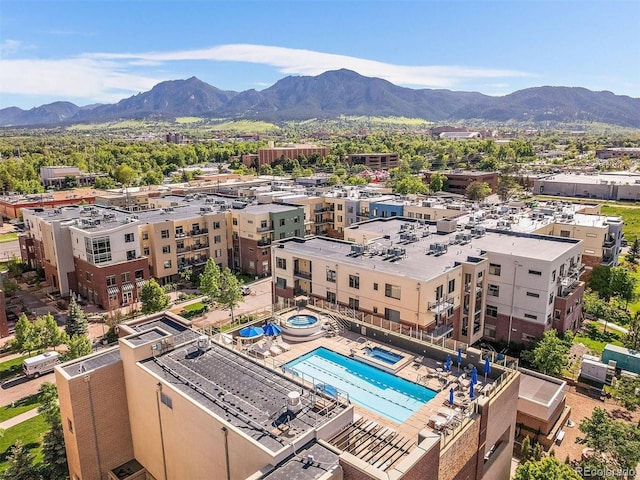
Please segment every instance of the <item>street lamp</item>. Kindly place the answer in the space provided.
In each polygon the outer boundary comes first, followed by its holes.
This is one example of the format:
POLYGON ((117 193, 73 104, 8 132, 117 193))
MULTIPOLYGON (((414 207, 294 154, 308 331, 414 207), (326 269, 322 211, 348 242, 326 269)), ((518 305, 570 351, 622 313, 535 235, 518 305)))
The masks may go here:
POLYGON ((516 285, 516 281, 517 271, 518 267, 522 267, 522 264, 516 260, 514 260, 514 270, 512 290, 511 305, 511 309, 509 321, 508 342, 508 347, 511 342, 512 324, 514 312, 514 305, 516 285))

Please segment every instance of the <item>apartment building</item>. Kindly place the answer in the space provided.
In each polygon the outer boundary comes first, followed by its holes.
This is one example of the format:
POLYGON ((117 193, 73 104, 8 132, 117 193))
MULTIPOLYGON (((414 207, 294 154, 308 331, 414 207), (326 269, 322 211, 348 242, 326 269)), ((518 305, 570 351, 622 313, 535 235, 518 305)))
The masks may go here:
MULTIPOLYGON (((117 346, 58 366, 55 372, 70 475, 73 480, 104 478, 111 480, 152 479, 243 479, 288 480, 292 479, 363 480, 436 478, 443 480, 465 478, 471 480, 508 478, 515 430, 520 375, 516 370, 494 364, 485 390, 449 420, 450 428, 437 428, 427 423, 429 411, 442 410, 445 391, 424 403, 417 415, 400 423, 389 420, 372 408, 356 407, 341 390, 330 400, 296 375, 201 336, 181 318, 166 312, 119 326, 121 337, 117 346)), ((405 352, 414 351, 435 363, 456 352, 389 334, 389 346, 401 342, 405 352)), ((482 362, 480 350, 467 349, 463 365, 482 362)), ((369 331, 383 334, 374 327, 369 331)))
POLYGON ((447 182, 445 188, 446 191, 457 194, 466 195, 466 189, 472 182, 486 182, 490 187, 493 193, 495 192, 498 184, 498 172, 475 171, 457 170, 448 170, 444 171, 434 171, 426 172, 423 178, 424 183, 429 184, 433 175, 437 173, 447 177, 447 182))
POLYGON ((94 185, 96 177, 107 174, 86 173, 81 171, 78 167, 70 166, 42 166, 40 169, 40 174, 41 184, 45 187, 65 188, 66 179, 71 178, 75 179, 77 181, 77 185, 84 187, 94 185))
POLYGON ((352 166, 355 165, 364 165, 375 170, 389 170, 387 169, 398 167, 399 163, 399 158, 397 153, 357 153, 347 155, 347 163, 352 166))
POLYGON ((129 187, 119 190, 114 190, 102 191, 96 198, 95 203, 100 206, 117 208, 133 212, 143 210, 150 208, 149 203, 151 198, 158 197, 167 192, 153 187, 129 187))
POLYGON ((279 243, 272 249, 274 301, 279 302, 302 294, 365 313, 374 322, 378 318, 414 327, 435 338, 450 337, 472 344, 483 337, 518 342, 527 342, 552 328, 562 331, 578 327, 584 283, 580 281, 582 241, 531 234, 506 233, 477 228, 458 230, 455 220, 425 221, 395 217, 364 222, 345 230, 346 241, 323 238, 293 239, 279 243))
POLYGON ((295 237, 303 237, 305 232, 304 217, 304 211, 302 207, 279 204, 258 204, 232 210, 232 264, 235 269, 257 276, 268 276, 271 272, 271 255, 270 250, 272 241, 295 237))
POLYGON ((258 152, 257 166, 258 168, 266 164, 272 164, 273 162, 282 158, 289 159, 296 159, 300 156, 310 157, 312 155, 318 155, 321 157, 326 157, 329 153, 329 149, 326 147, 321 147, 316 145, 302 144, 297 144, 295 145, 291 145, 271 148, 259 149, 258 152))
POLYGON ((47 209, 60 208, 66 206, 95 203, 96 196, 103 191, 87 188, 77 188, 72 190, 48 192, 39 194, 11 195, 6 195, 0 196, 0 215, 10 219, 15 219, 19 218, 23 209, 30 209, 34 208, 47 209))

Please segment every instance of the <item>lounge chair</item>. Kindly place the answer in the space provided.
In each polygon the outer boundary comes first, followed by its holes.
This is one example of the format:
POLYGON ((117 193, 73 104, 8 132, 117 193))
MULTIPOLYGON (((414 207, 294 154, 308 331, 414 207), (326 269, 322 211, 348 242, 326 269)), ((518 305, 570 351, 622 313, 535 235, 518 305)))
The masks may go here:
POLYGON ((413 367, 416 368, 420 368, 422 365, 423 360, 424 362, 424 356, 420 356, 418 357, 414 357, 413 362, 413 367))
POLYGON ((291 346, 285 342, 281 340, 275 342, 275 345, 279 348, 284 351, 289 351, 291 350, 291 346))
POLYGON ((279 346, 274 343, 273 343, 271 344, 270 344, 266 347, 272 356, 276 356, 282 353, 283 351, 279 346))
POLYGON ((249 353, 254 355, 258 357, 266 358, 270 356, 271 355, 269 350, 266 346, 258 344, 254 344, 248 351, 249 353))

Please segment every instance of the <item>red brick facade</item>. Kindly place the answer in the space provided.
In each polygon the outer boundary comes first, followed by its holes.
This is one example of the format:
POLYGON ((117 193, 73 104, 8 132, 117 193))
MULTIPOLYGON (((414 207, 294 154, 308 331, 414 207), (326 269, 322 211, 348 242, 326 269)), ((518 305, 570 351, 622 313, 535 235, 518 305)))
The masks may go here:
POLYGON ((270 245, 260 245, 258 240, 240 237, 235 241, 239 244, 240 269, 247 274, 262 277, 270 275, 271 271, 271 254, 270 245))
POLYGON ((0 291, 0 338, 9 336, 9 328, 7 316, 6 300, 4 293, 1 289, 0 291))

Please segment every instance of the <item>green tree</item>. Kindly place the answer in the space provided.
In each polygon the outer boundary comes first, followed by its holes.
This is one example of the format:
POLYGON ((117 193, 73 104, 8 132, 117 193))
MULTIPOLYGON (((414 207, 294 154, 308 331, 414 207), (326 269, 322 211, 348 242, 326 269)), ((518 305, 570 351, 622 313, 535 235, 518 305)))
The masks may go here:
POLYGON ((11 449, 11 452, 7 461, 8 466, 2 476, 2 480, 33 480, 38 477, 33 461, 33 457, 21 441, 17 440, 11 449))
POLYGON ((35 327, 39 334, 41 341, 41 347, 46 348, 53 347, 54 349, 61 344, 64 343, 65 337, 64 332, 61 331, 51 313, 47 313, 36 320, 35 327))
POLYGON ((481 201, 491 194, 491 188, 487 182, 474 181, 467 186, 466 190, 466 194, 468 198, 474 201, 481 201))
POLYGON ((95 183, 94 185, 96 189, 114 189, 116 186, 114 179, 108 176, 100 176, 95 179, 95 183))
POLYGON ((526 435, 522 442, 521 449, 521 459, 522 463, 526 462, 526 461, 530 460, 532 451, 531 452, 531 447, 530 438, 526 435))
POLYGON ((611 469, 634 469, 640 460, 640 427, 636 424, 612 419, 606 410, 596 407, 590 418, 585 418, 579 426, 579 430, 586 436, 579 440, 595 450, 597 455, 601 457, 611 469))
POLYGON ((131 167, 125 164, 121 164, 115 168, 114 175, 115 179, 121 184, 125 186, 129 186, 133 184, 136 180, 138 175, 136 171, 131 167))
POLYGON ((429 191, 427 185, 423 182, 421 178, 411 175, 406 175, 395 183, 393 190, 395 193, 402 194, 425 194, 429 191))
POLYGON ((613 267, 607 266, 597 266, 593 268, 589 281, 589 287, 608 303, 612 297, 618 297, 627 303, 633 300, 635 296, 635 289, 637 281, 626 267, 618 266, 613 267))
POLYGON ((547 457, 537 461, 528 461, 518 466, 513 480, 581 480, 582 478, 571 466, 561 463, 554 457, 547 457))
POLYGON ((622 376, 614 382, 612 386, 608 390, 612 397, 616 399, 626 409, 630 411, 635 411, 640 404, 640 377, 636 377, 622 376))
POLYGON ((34 325, 29 320, 24 312, 20 314, 18 321, 15 323, 15 336, 11 346, 15 351, 20 352, 28 351, 30 356, 32 351, 38 348, 39 340, 37 332, 34 325))
POLYGON ((82 309, 77 303, 74 298, 70 300, 65 326, 65 332, 70 337, 77 336, 86 336, 88 333, 88 324, 86 315, 82 309))
POLYGON ((42 449, 43 457, 43 462, 42 471, 44 477, 51 480, 64 480, 68 478, 68 468, 64 438, 58 402, 57 388, 54 384, 47 382, 42 384, 39 390, 39 398, 40 404, 38 411, 49 425, 50 429, 44 436, 42 449))
POLYGON ((448 179, 445 175, 438 172, 436 172, 431 175, 430 182, 430 188, 432 192, 438 192, 442 190, 444 186, 448 179))
POLYGON ((633 242, 630 248, 626 257, 629 262, 633 264, 637 264, 639 257, 640 259, 640 240, 636 237, 633 242))
POLYGON ((151 279, 144 282, 140 296, 140 299, 142 303, 142 314, 149 314, 166 310, 170 302, 170 297, 165 292, 163 288, 159 285, 155 279, 151 279))
POLYGON ((241 284, 229 268, 225 268, 220 274, 219 289, 216 298, 217 303, 230 310, 232 323, 233 322, 234 316, 233 311, 243 297, 241 284))
POLYGON ((631 318, 629 323, 627 327, 628 331, 623 338, 623 342, 624 346, 630 349, 635 350, 640 349, 640 311, 637 311, 631 318))
POLYGON ((221 273, 220 269, 213 258, 208 258, 203 272, 200 276, 198 289, 200 293, 209 297, 209 301, 216 301, 220 291, 221 273))
POLYGON ((522 191, 522 187, 518 184, 514 178, 508 175, 501 175, 498 180, 496 191, 499 197, 502 202, 506 202, 513 197, 518 195, 522 191))
POLYGON ((65 355, 65 361, 71 360, 77 358, 90 354, 92 351, 92 347, 91 340, 87 336, 83 335, 73 335, 66 341, 68 349, 65 355))
POLYGON ((561 374, 562 370, 567 364, 567 357, 569 348, 566 343, 557 337, 556 330, 547 330, 542 337, 537 343, 528 358, 538 370, 547 375, 557 376, 561 374))

